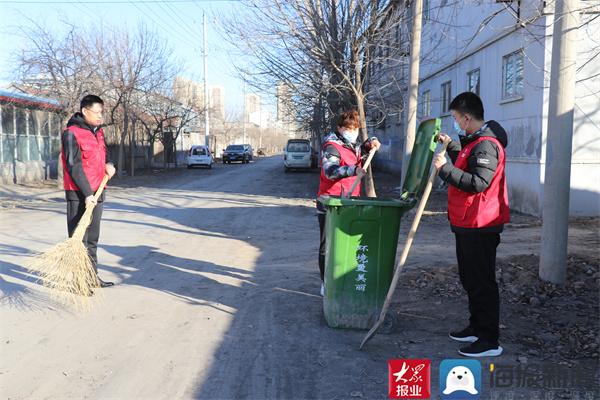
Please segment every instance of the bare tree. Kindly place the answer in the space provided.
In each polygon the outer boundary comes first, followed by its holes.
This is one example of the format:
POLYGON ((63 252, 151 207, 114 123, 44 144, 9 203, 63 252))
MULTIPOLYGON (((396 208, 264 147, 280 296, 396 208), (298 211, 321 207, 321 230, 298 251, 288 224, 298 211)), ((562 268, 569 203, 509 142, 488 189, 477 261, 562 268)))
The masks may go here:
POLYGON ((110 124, 116 124, 117 116, 120 123, 117 138, 119 145, 117 168, 121 172, 125 170, 124 155, 125 141, 129 133, 130 121, 133 115, 131 109, 135 107, 140 100, 140 93, 148 93, 159 89, 170 83, 175 76, 175 72, 170 63, 171 52, 155 33, 147 29, 145 25, 140 25, 137 32, 132 38, 126 30, 112 30, 108 37, 100 30, 96 35, 95 54, 99 61, 98 66, 98 72, 99 76, 106 86, 105 97, 109 99, 110 114, 110 124))
POLYGON ((54 34, 46 27, 34 20, 29 19, 28 24, 19 27, 26 44, 17 57, 16 87, 30 93, 59 99, 68 115, 78 110, 81 97, 87 93, 99 91, 95 77, 94 59, 89 59, 86 49, 87 43, 75 26, 67 24, 68 30, 62 35, 54 34))
MULTIPOLYGON (((259 87, 272 87, 274 81, 282 81, 294 89, 296 103, 305 110, 303 116, 315 115, 325 106, 328 116, 336 115, 346 105, 357 106, 361 119, 361 131, 363 140, 367 139, 366 106, 371 98, 377 98, 377 107, 397 109, 397 104, 385 104, 376 92, 369 92, 369 87, 381 90, 382 84, 366 86, 367 78, 376 76, 379 71, 371 72, 373 66, 402 53, 399 48, 392 48, 394 42, 386 40, 398 30, 403 20, 403 4, 398 1, 358 0, 329 0, 249 1, 251 18, 239 19, 228 24, 228 32, 240 47, 254 56, 255 62, 243 72, 254 79, 249 82, 259 87), (388 48, 381 52, 381 42, 388 43, 388 48)), ((376 196, 371 173, 366 178, 366 192, 368 196, 376 196)), ((394 77, 388 76, 386 84, 394 84, 394 77)))
MULTIPOLYGON (((80 99, 87 93, 97 94, 104 98, 108 116, 106 133, 107 143, 118 143, 118 171, 125 171, 125 145, 127 137, 133 146, 134 142, 130 127, 134 121, 139 122, 143 107, 148 107, 147 94, 164 90, 169 87, 179 69, 178 64, 173 60, 171 51, 156 34, 140 24, 136 32, 131 34, 126 30, 101 25, 82 28, 66 24, 68 31, 61 33, 54 32, 35 21, 30 20, 20 30, 26 40, 24 48, 17 58, 18 71, 16 75, 18 83, 13 85, 24 92, 55 98, 62 102, 67 115, 77 111, 80 99)), ((151 136, 147 142, 153 142, 155 136, 151 136)))

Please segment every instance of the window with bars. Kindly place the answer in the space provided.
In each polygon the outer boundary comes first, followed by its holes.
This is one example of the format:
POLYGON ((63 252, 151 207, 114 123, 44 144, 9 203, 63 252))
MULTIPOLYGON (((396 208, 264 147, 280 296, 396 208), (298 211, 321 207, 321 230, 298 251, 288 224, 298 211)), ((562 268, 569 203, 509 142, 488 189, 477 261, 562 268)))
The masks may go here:
POLYGON ((442 103, 441 114, 447 114, 449 111, 449 107, 451 100, 451 81, 448 81, 441 84, 441 93, 442 103))
POLYGON ((503 99, 507 99, 519 97, 523 96, 523 85, 524 63, 524 59, 522 50, 517 51, 503 57, 503 99))
POLYGON ((478 68, 476 69, 471 71, 467 73, 467 90, 476 94, 479 96, 480 94, 480 69, 478 68))
POLYGON ((17 152, 17 160, 23 162, 29 161, 28 141, 27 130, 28 116, 26 110, 21 108, 17 108, 16 113, 16 132, 17 136, 16 140, 17 152))
POLYGON ((423 93, 423 117, 427 117, 431 116, 431 110, 430 95, 430 91, 428 90, 424 92, 423 93))

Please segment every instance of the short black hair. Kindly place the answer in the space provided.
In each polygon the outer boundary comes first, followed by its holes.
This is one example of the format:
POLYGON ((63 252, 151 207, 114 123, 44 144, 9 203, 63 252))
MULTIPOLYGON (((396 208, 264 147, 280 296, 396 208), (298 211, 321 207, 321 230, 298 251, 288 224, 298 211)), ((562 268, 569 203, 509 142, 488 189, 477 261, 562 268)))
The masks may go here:
POLYGON ((83 110, 84 108, 88 108, 92 106, 97 103, 103 105, 104 105, 104 103, 102 99, 98 96, 94 95, 85 95, 87 96, 83 97, 80 103, 80 110, 83 110))
POLYGON ((472 92, 463 92, 455 97, 452 101, 449 106, 449 110, 452 110, 460 112, 464 114, 467 113, 471 115, 475 118, 479 120, 484 120, 484 109, 483 104, 479 96, 472 92))

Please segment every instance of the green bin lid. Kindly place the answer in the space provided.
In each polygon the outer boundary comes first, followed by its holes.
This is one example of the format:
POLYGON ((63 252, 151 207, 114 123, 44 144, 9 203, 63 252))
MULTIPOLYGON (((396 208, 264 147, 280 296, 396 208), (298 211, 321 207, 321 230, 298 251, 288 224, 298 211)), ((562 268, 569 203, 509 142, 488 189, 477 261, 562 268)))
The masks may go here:
POLYGON ((374 206, 391 207, 412 208, 414 205, 414 200, 412 199, 407 200, 397 199, 367 198, 369 197, 356 197, 344 198, 336 196, 320 196, 317 200, 326 206, 334 207, 347 206, 374 206))
POLYGON ((420 198, 428 181, 433 155, 437 146, 436 137, 440 131, 441 123, 441 118, 433 118, 421 122, 418 127, 413 148, 409 162, 402 190, 401 199, 409 199, 420 198))

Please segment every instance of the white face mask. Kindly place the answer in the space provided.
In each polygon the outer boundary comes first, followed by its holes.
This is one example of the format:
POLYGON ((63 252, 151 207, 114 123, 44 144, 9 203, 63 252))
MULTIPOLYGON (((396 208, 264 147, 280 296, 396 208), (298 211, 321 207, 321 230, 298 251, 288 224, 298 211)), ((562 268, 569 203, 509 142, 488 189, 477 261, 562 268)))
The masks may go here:
MULTIPOLYGON (((453 127, 456 134, 460 136, 466 136, 467 134, 466 130, 469 124, 469 121, 467 121, 467 125, 464 128, 464 129, 461 127, 460 122, 457 122, 455 118, 453 122, 453 127)), ((463 121, 461 120, 466 117, 463 116, 461 116, 459 120, 460 121, 463 121)))
POLYGON ((453 122, 453 128, 455 133, 459 136, 465 136, 465 131, 460 127, 459 123, 455 120, 453 122))
POLYGON ((348 143, 355 144, 358 138, 358 129, 354 130, 349 130, 345 129, 341 131, 342 138, 343 137, 348 143))

